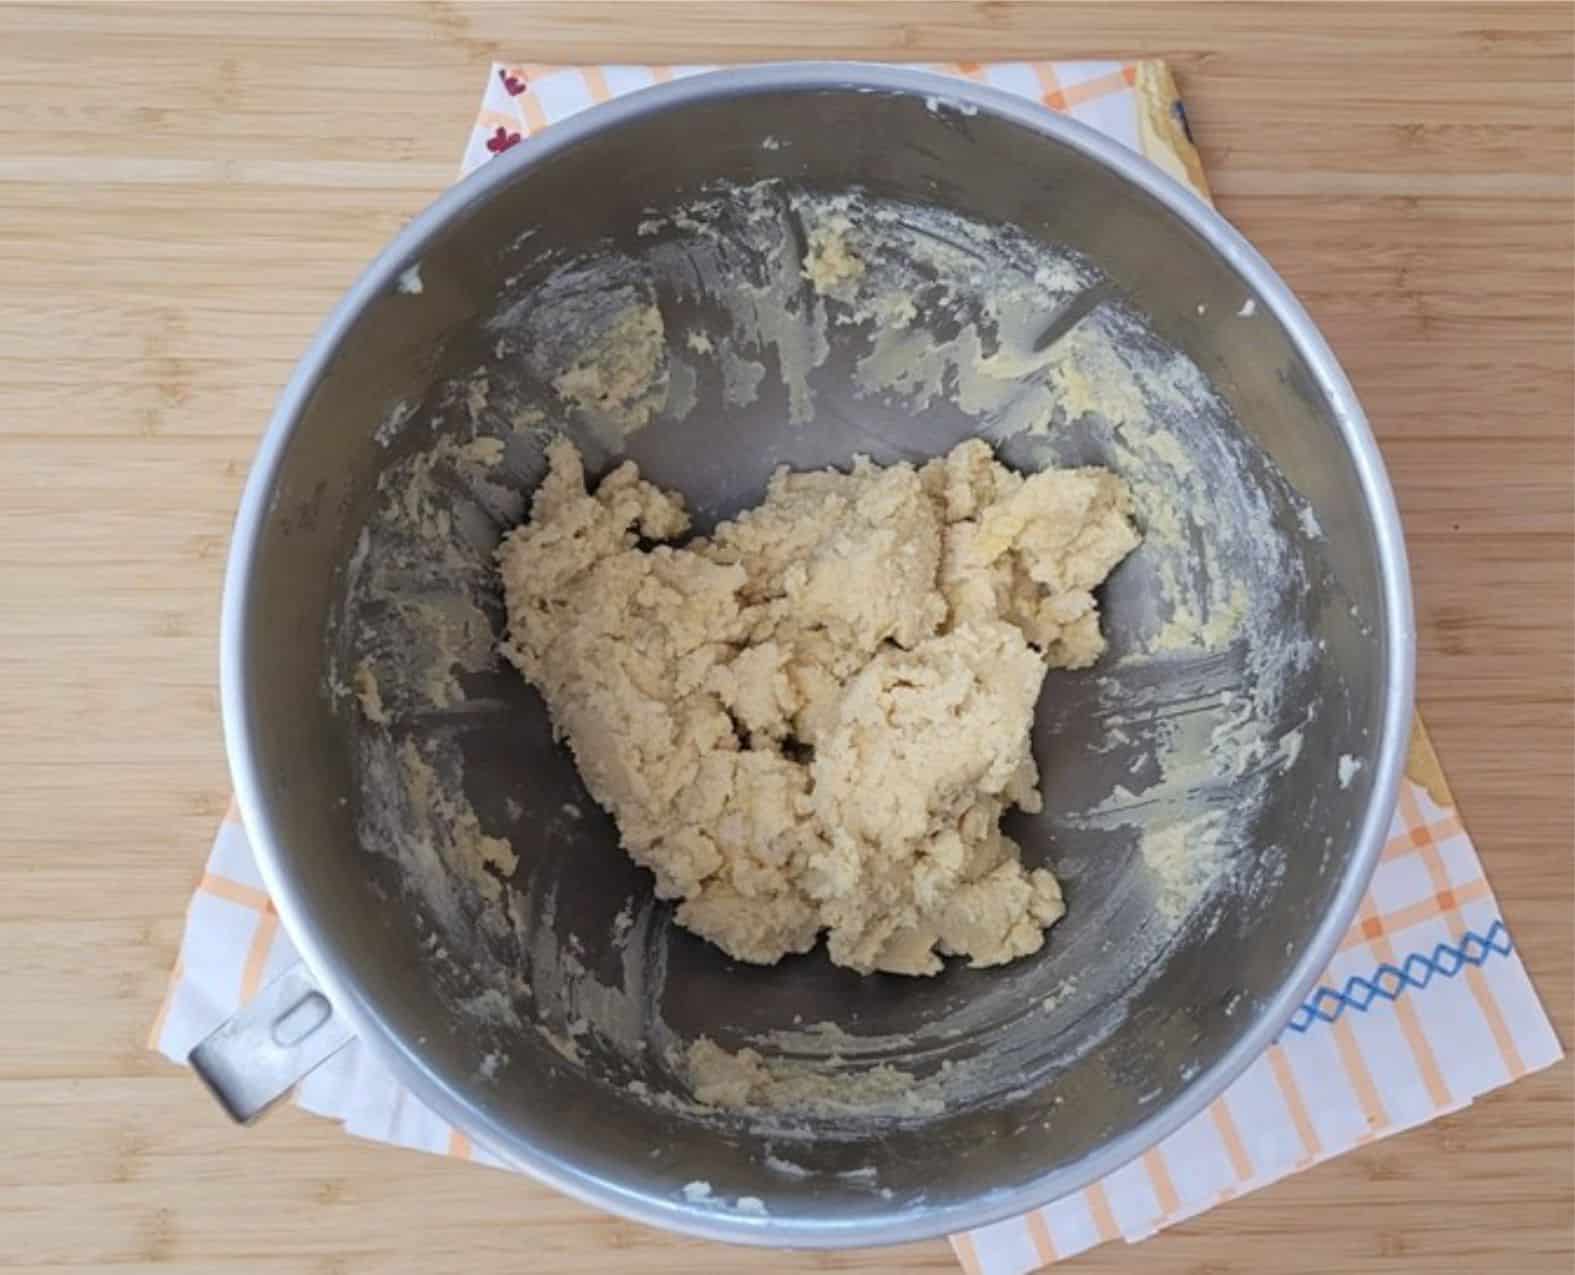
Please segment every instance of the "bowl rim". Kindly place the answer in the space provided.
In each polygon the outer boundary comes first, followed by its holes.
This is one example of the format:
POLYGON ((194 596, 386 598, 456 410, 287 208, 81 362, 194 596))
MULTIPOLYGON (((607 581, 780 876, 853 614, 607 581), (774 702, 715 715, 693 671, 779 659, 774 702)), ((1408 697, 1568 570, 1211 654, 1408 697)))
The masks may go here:
POLYGON ((768 62, 702 73, 643 89, 586 110, 527 138, 444 192, 402 230, 362 273, 320 327, 279 396, 245 484, 227 559, 220 630, 220 684, 224 738, 238 805, 266 888, 298 953, 368 1048, 422 1102, 504 1160, 569 1196, 636 1221, 712 1240, 793 1248, 853 1247, 907 1242, 966 1231, 1028 1211, 1085 1187, 1136 1158, 1201 1112, 1271 1044, 1322 973, 1354 917, 1386 838, 1410 738, 1416 637, 1409 576, 1398 511, 1374 436, 1347 377, 1309 315, 1263 257, 1216 210, 1138 153, 1076 121, 997 88, 881 62, 768 62), (1261 306, 1274 315, 1312 371, 1348 449, 1373 526, 1384 611, 1385 660, 1381 727, 1373 752, 1373 780, 1347 865, 1329 912, 1251 1028, 1212 1065, 1200 1071, 1170 1100, 1128 1130, 1075 1161, 1015 1187, 988 1190, 949 1206, 899 1207, 876 1219, 845 1221, 746 1215, 630 1188, 523 1142, 435 1073, 385 1021, 354 969, 337 959, 307 918, 307 892, 290 869, 275 828, 253 744, 254 722, 246 678, 253 567, 275 484, 291 438, 339 347, 373 299, 389 291, 454 219, 519 178, 523 171, 600 133, 692 103, 770 92, 837 89, 921 96, 937 111, 987 112, 1068 146, 1140 189, 1207 241, 1249 285, 1261 306))

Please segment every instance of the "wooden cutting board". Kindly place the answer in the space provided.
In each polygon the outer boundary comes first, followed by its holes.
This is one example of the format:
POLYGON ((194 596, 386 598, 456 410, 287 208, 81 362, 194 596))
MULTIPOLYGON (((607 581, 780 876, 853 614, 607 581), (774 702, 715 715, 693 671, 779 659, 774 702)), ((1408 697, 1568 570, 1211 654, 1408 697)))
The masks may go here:
MULTIPOLYGON (((601 1215, 515 1176, 361 1143, 288 1109, 241 1135, 187 1076, 142 1049, 179 937, 182 909, 227 794, 214 688, 217 600, 230 517, 271 400, 321 317, 383 240, 449 182, 488 61, 722 60, 804 55, 921 58, 1164 56, 1177 72, 1218 204, 1280 268, 1332 340, 1373 418, 1406 519, 1418 601, 1421 703, 1516 937, 1566 1042, 1571 1039, 1571 266, 1571 16, 1565 7, 1080 7, 926 4, 658 5, 12 8, 0 10, 0 398, 0 1006, 0 1270, 332 1274, 515 1271, 954 1270, 943 1242, 855 1254, 753 1254, 666 1236, 601 1215)), ((1134 1247, 1107 1245, 1069 1269, 1368 1271, 1569 1270, 1571 1066, 1562 1065, 1417 1132, 1370 1147, 1134 1247)))

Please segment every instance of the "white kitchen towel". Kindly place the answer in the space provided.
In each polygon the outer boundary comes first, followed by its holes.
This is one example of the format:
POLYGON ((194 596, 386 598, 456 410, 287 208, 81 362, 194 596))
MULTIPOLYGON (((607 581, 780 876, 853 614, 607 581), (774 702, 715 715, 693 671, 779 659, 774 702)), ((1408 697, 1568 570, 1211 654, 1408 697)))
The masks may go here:
MULTIPOLYGON (((970 1275, 1017 1275, 1115 1238, 1139 1241, 1164 1227, 1335 1155, 1462 1107, 1480 1094, 1554 1062, 1562 1053, 1420 729, 1383 858, 1356 920, 1322 979, 1278 1040, 1208 1110, 1148 1153, 1091 1187, 1018 1218, 952 1237, 957 1256, 970 1275)), ((296 958, 255 866, 245 833, 232 804, 190 903, 181 949, 149 1045, 182 1064, 190 1049, 296 958)), ((1209 198, 1173 82, 1162 62, 927 64, 927 68, 990 83, 1074 116, 1129 145, 1209 198)), ((530 133, 609 97, 708 67, 559 67, 519 64, 493 67, 462 166, 467 173, 530 133)), ((298 1085, 292 1099, 306 1110, 340 1121, 351 1135, 503 1165, 407 1093, 356 1041, 298 1085)))

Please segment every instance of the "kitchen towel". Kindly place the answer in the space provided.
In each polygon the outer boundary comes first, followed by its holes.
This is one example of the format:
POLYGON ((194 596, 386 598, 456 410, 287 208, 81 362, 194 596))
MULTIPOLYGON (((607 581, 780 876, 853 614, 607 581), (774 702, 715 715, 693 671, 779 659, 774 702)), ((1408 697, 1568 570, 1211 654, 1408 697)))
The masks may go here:
MULTIPOLYGON (((1275 1043, 1205 1112, 1137 1160, 1090 1187, 1023 1216, 952 1237, 954 1251, 968 1275, 1018 1275, 1112 1239, 1133 1241, 1335 1155, 1459 1109, 1478 1095, 1557 1061, 1561 1049, 1533 988, 1419 722, 1396 811, 1372 886, 1327 971, 1275 1043)), ((150 1047, 183 1064, 190 1049, 297 957, 269 899, 232 804, 190 902, 180 954, 152 1029, 150 1047)), ((993 85, 1072 116, 1127 145, 1208 200, 1209 194, 1172 78, 1161 61, 920 64, 931 70, 993 85)), ((707 66, 560 66, 494 65, 460 168, 463 176, 554 121, 629 91, 714 68, 707 66)), ((292 1100, 304 1109, 340 1121, 352 1135, 508 1167, 414 1099, 354 1041, 297 1086, 292 1100)))

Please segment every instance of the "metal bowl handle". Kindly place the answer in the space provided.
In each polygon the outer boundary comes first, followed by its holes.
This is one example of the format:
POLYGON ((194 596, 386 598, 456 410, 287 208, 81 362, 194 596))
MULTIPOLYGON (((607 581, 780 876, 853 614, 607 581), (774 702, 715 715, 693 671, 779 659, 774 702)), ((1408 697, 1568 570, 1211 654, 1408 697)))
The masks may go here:
POLYGON ((252 1122, 299 1081, 354 1039, 354 1032, 344 1017, 335 1013, 332 1005, 304 964, 298 962, 267 984, 245 1005, 190 1051, 188 1062, 231 1118, 242 1125, 252 1122))

